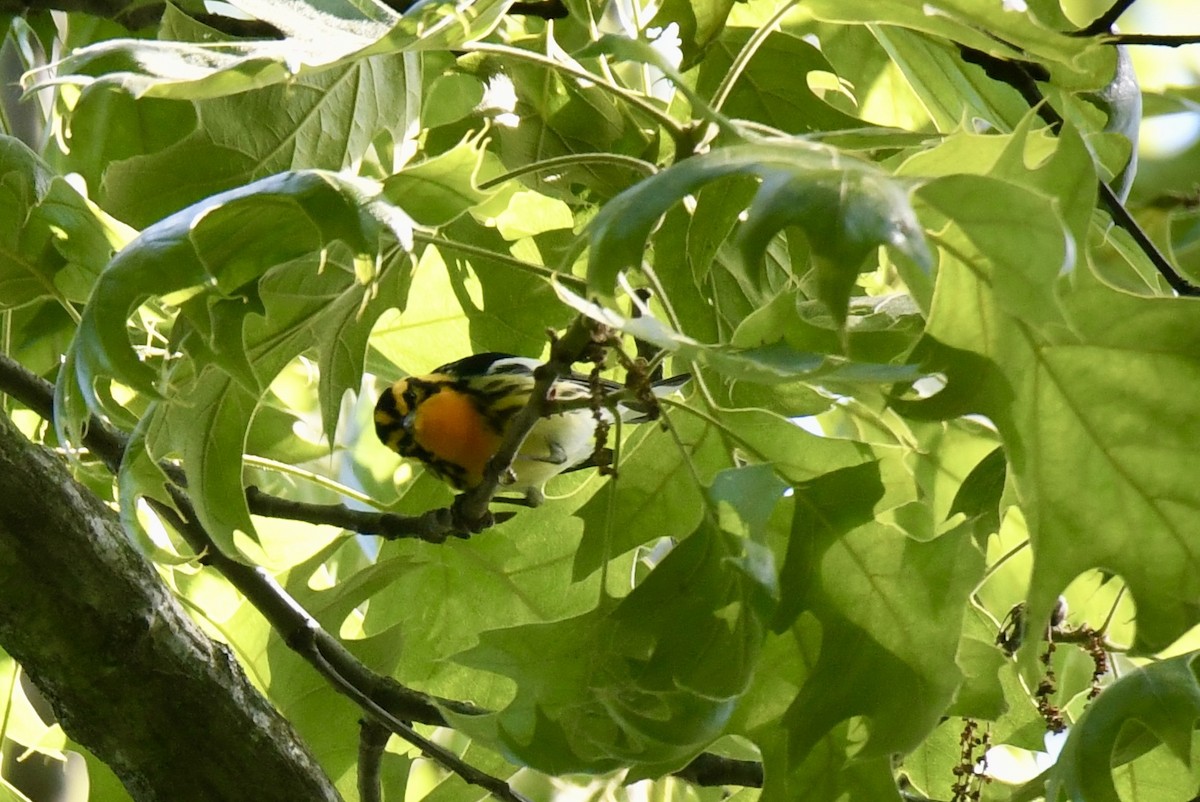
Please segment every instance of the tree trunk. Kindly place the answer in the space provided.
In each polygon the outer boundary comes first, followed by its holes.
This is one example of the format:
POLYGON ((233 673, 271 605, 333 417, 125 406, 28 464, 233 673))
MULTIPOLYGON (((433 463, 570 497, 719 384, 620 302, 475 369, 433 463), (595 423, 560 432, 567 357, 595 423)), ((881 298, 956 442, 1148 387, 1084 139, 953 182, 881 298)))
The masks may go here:
POLYGON ((111 766, 135 799, 177 802, 227 800, 338 800, 338 794, 287 720, 253 687, 227 647, 208 638, 180 607, 154 570, 125 538, 115 512, 72 478, 62 460, 24 438, 0 412, 0 645, 19 663, 51 703, 66 733, 111 766))

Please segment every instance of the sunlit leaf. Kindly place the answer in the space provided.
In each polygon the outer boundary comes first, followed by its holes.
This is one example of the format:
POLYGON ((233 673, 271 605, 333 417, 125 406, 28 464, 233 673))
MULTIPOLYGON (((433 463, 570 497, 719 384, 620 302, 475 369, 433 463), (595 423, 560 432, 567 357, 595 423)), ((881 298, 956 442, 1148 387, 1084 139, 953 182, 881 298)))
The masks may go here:
POLYGON ((1185 765, 1192 761, 1192 744, 1195 722, 1200 716, 1200 684, 1195 667, 1196 653, 1191 653, 1148 665, 1122 678, 1104 691, 1072 728, 1048 782, 1047 800, 1080 799, 1090 802, 1116 802, 1119 798, 1111 769, 1145 751, 1140 749, 1133 754, 1121 754, 1121 746, 1141 731, 1148 731, 1168 748, 1173 757, 1185 765))
MULTIPOLYGON (((403 215, 388 209, 369 210, 364 185, 329 174, 312 171, 283 174, 213 197, 153 225, 121 251, 104 270, 86 308, 56 393, 60 399, 80 397, 91 408, 100 408, 93 386, 99 377, 113 378, 143 392, 155 393, 156 375, 138 356, 131 343, 125 320, 142 301, 153 296, 211 291, 228 298, 246 294, 244 287, 273 266, 339 240, 347 243, 366 258, 373 259, 382 233, 392 227, 402 239, 408 236, 403 215), (251 228, 245 225, 248 213, 256 223, 251 228), (164 263, 172 264, 172 271, 161 270, 164 263)), ((76 402, 67 402, 59 408, 69 413, 58 421, 60 431, 76 433, 80 424, 76 402)))
POLYGON ((844 319, 849 293, 865 257, 877 247, 889 244, 922 265, 929 262, 925 241, 902 186, 866 162, 823 147, 794 141, 726 147, 685 161, 639 183, 605 205, 590 227, 589 279, 596 291, 611 292, 621 271, 641 268, 646 239, 660 218, 673 205, 710 182, 731 175, 753 175, 762 181, 737 235, 747 270, 754 277, 771 238, 788 224, 803 228, 816 265, 818 292, 838 321, 844 319))
MULTIPOLYGON (((601 771, 635 763, 650 773, 685 763, 719 734, 751 677, 770 607, 771 589, 762 585, 764 555, 726 532, 705 524, 682 541, 631 594, 620 601, 605 599, 594 612, 561 622, 484 633, 479 646, 455 658, 459 663, 520 679, 515 697, 501 713, 481 718, 453 717, 460 726, 497 746, 514 759, 552 772, 601 771)), ((729 496, 717 484, 715 497, 741 507, 749 497, 729 496)), ((759 475, 757 481, 773 483, 769 474, 759 475)), ((760 513, 745 509, 751 521, 760 513)))
MULTIPOLYGON (((78 49, 55 64, 54 83, 112 83, 135 97, 163 97, 197 99, 220 97, 284 82, 303 74, 331 68, 368 56, 426 49, 446 50, 486 34, 499 20, 512 0, 425 2, 401 16, 380 3, 353 7, 331 0, 295 4, 276 0, 239 0, 249 14, 270 23, 289 34, 287 39, 234 40, 202 43, 146 39, 112 39, 78 49)), ((41 77, 34 72, 28 80, 35 85, 41 77)))
POLYGON ((0 233, 0 309, 12 309, 45 297, 79 300, 86 296, 101 267, 106 263, 123 231, 116 225, 107 225, 103 214, 94 209, 62 178, 58 176, 28 147, 12 137, 0 137, 0 233))

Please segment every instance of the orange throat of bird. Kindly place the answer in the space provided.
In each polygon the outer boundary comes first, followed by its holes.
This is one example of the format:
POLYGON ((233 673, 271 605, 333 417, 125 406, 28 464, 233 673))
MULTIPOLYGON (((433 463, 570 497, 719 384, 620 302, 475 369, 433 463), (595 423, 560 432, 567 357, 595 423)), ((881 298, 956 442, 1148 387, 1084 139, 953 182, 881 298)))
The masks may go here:
POLYGON ((468 487, 476 485, 482 480, 487 463, 501 443, 501 435, 492 428, 481 414, 470 397, 458 392, 440 391, 425 399, 419 407, 414 421, 413 434, 416 443, 439 460, 459 466, 467 472, 463 482, 468 487))

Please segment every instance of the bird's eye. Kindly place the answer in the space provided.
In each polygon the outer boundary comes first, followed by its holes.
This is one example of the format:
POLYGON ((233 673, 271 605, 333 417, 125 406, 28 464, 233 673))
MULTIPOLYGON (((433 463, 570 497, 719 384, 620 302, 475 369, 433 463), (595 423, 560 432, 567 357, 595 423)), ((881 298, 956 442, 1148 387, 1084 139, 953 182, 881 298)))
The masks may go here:
POLYGON ((408 385, 403 391, 401 395, 401 401, 403 406, 406 411, 410 411, 417 406, 417 399, 415 389, 408 385))

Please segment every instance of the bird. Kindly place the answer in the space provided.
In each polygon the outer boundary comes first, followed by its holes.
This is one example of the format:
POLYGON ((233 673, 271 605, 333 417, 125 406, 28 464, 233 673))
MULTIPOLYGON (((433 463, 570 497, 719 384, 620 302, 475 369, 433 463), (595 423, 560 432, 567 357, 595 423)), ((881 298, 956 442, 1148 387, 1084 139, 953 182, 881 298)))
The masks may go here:
MULTIPOLYGON (((538 360, 497 352, 484 352, 436 367, 430 374, 401 378, 381 392, 373 416, 376 435, 384 445, 402 456, 419 460, 425 467, 456 490, 467 491, 483 482, 489 460, 498 450, 514 417, 527 403, 535 384, 534 371, 541 364, 538 360)), ((598 417, 611 424, 614 415, 600 406, 552 413, 536 422, 520 449, 504 482, 509 490, 524 491, 531 506, 541 502, 543 485, 557 474, 591 465, 598 417)), ((549 395, 556 403, 591 397, 593 385, 587 376, 572 373, 555 381, 549 395)), ((617 406, 622 422, 640 423, 655 416, 647 404, 634 401, 617 406)), ((651 383, 655 396, 667 395, 687 381, 691 375, 685 374, 651 383)), ((608 379, 598 383, 606 394, 624 390, 623 386, 608 379)))

